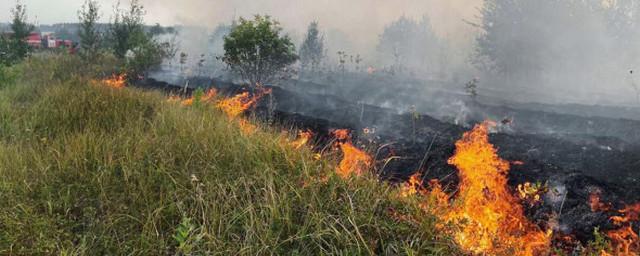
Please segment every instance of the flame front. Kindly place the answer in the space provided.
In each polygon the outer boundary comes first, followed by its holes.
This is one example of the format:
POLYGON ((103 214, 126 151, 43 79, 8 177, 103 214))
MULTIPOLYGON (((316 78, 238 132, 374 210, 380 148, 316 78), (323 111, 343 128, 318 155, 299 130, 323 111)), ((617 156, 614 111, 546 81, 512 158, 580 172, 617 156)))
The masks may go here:
POLYGON ((343 157, 336 169, 337 174, 341 177, 346 179, 353 175, 360 176, 373 164, 373 160, 371 156, 365 152, 359 149, 352 144, 348 130, 342 129, 333 132, 334 136, 339 140, 344 142, 338 142, 338 147, 342 150, 343 157))
MULTIPOLYGON (((199 102, 203 102, 207 103, 211 101, 216 100, 215 99, 217 95, 217 91, 215 88, 211 88, 203 95, 199 98, 199 102)), ((181 104, 183 106, 192 106, 196 100, 196 96, 191 96, 191 97, 182 101, 181 104)))
POLYGON ((436 183, 437 190, 431 192, 444 207, 439 207, 438 214, 444 221, 452 224, 457 228, 453 232, 453 236, 458 245, 464 250, 470 253, 488 255, 540 255, 546 253, 550 246, 550 235, 526 219, 523 209, 517 197, 510 192, 507 185, 507 176, 509 169, 509 163, 498 156, 496 150, 488 140, 488 124, 478 125, 471 131, 464 134, 463 138, 457 142, 455 154, 448 162, 457 167, 460 180, 459 189, 454 203, 448 204, 442 199, 447 198, 436 183))
POLYGON ((298 137, 295 141, 291 142, 291 144, 295 149, 299 149, 301 148, 309 142, 312 138, 314 134, 309 130, 305 131, 299 131, 298 133, 298 137))
POLYGON ((234 118, 238 116, 247 110, 255 105, 260 99, 266 95, 270 94, 273 91, 269 88, 258 87, 257 92, 252 96, 247 92, 242 93, 230 98, 221 100, 217 105, 218 109, 219 108, 230 117, 234 118))
POLYGON ((409 179, 401 189, 400 194, 403 197, 409 197, 414 195, 418 193, 421 185, 421 177, 419 172, 417 172, 409 178, 409 179))
POLYGON ((126 75, 124 74, 120 75, 114 75, 110 78, 104 79, 103 82, 106 85, 113 88, 118 88, 116 89, 122 88, 126 86, 126 75))
POLYGON ((627 256, 640 255, 640 240, 638 234, 634 231, 632 223, 639 221, 640 211, 640 203, 626 206, 624 209, 618 211, 622 216, 613 216, 611 219, 615 225, 622 226, 618 229, 607 232, 607 235, 611 241, 613 249, 614 255, 621 256, 627 256))
MULTIPOLYGON (((220 100, 216 105, 219 109, 223 111, 229 118, 234 119, 238 117, 247 110, 256 105, 261 98, 267 95, 272 93, 272 89, 258 86, 256 92, 252 97, 249 92, 244 92, 233 97, 225 99, 220 100)), ((240 118, 239 123, 240 128, 243 134, 251 134, 257 130, 257 126, 242 118, 240 118)))

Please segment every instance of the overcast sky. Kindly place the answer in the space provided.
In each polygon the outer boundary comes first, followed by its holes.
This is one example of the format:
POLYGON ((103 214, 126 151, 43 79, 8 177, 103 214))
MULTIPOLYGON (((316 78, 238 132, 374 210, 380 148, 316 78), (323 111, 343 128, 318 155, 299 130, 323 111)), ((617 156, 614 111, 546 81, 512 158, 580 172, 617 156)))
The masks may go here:
MULTIPOLYGON (((146 22, 150 24, 159 23, 166 25, 201 25, 212 27, 221 22, 227 22, 234 17, 249 16, 256 14, 269 14, 281 21, 288 30, 303 31, 310 21, 317 20, 325 30, 339 28, 364 42, 377 39, 377 35, 383 30, 384 26, 403 15, 417 18, 426 14, 430 15, 435 31, 444 36, 456 38, 465 35, 473 28, 462 20, 476 20, 478 7, 483 0, 179 0, 141 0, 147 11, 146 22)), ((77 21, 77 11, 85 0, 22 0, 27 6, 30 21, 40 24, 46 24, 77 21)), ((5 22, 9 21, 10 11, 16 0, 0 0, 0 21, 5 22)), ((99 0, 102 7, 102 20, 108 22, 112 15, 112 9, 117 0, 99 0)), ((128 0, 123 0, 123 5, 128 4, 128 0)))

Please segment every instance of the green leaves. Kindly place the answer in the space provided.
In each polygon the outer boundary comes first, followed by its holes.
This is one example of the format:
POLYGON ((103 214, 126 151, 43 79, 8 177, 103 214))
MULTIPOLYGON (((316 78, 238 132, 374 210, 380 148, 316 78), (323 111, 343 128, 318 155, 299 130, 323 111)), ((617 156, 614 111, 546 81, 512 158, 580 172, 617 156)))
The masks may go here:
POLYGON ((173 237, 174 239, 178 244, 180 248, 183 247, 188 240, 193 230, 194 232, 195 226, 191 223, 191 219, 184 216, 181 222, 178 226, 177 226, 175 235, 173 237))
POLYGON ((163 60, 171 55, 172 50, 174 46, 169 43, 162 43, 153 38, 153 34, 144 32, 144 17, 145 13, 144 8, 137 0, 133 0, 127 10, 116 9, 115 18, 110 30, 111 48, 118 59, 126 59, 126 64, 125 68, 129 76, 133 78, 141 75, 145 75, 148 71, 161 65, 163 60))
POLYGON ((180 255, 191 255, 197 245, 202 241, 203 236, 201 233, 196 235, 196 226, 192 222, 191 218, 183 217, 181 223, 177 227, 174 235, 173 236, 174 241, 177 243, 176 252, 180 255))
POLYGON ((26 6, 18 1, 15 6, 11 11, 12 17, 11 29, 13 33, 10 37, 6 38, 0 37, 0 64, 9 65, 15 64, 21 61, 29 55, 31 49, 25 40, 34 29, 34 25, 27 23, 26 6))
POLYGON ((229 35, 224 38, 224 48, 225 52, 223 60, 234 72, 238 74, 245 80, 253 84, 267 83, 272 82, 278 78, 287 75, 287 67, 295 62, 299 58, 295 53, 295 47, 291 40, 287 35, 281 36, 280 33, 282 29, 277 21, 273 20, 268 16, 255 15, 254 20, 239 19, 239 24, 234 27, 229 35))
POLYGON ((78 15, 80 22, 80 29, 78 33, 81 40, 80 43, 82 49, 81 53, 86 60, 94 59, 97 53, 99 47, 100 41, 100 36, 96 26, 97 21, 100 17, 99 12, 99 6, 97 1, 93 0, 86 0, 86 1, 82 8, 78 13, 78 15))

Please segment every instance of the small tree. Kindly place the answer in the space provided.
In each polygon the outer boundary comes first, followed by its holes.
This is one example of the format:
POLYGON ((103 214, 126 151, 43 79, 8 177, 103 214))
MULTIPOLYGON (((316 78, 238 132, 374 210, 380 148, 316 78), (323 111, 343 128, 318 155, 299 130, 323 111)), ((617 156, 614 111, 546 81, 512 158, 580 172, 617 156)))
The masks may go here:
POLYGON ((82 56, 87 60, 93 60, 97 54, 99 48, 100 40, 100 36, 96 26, 97 20, 100 18, 99 13, 99 6, 96 0, 86 0, 82 8, 78 13, 80 24, 80 29, 78 33, 79 37, 80 37, 81 51, 82 56))
POLYGON ((324 38, 319 31, 317 22, 313 22, 309 25, 305 39, 301 46, 300 51, 300 61, 302 70, 309 70, 313 72, 317 70, 321 63, 325 53, 324 46, 324 38))
POLYGON ((144 17, 145 13, 144 8, 137 0, 132 0, 128 10, 123 10, 119 9, 119 4, 116 5, 115 16, 115 20, 111 25, 110 34, 112 43, 111 47, 115 55, 126 63, 126 70, 130 77, 145 75, 149 70, 159 67, 164 59, 170 56, 174 52, 173 45, 169 42, 160 43, 154 39, 152 33, 146 33, 144 29, 144 17))
POLYGON ((254 20, 246 20, 240 17, 239 24, 224 38, 224 48, 225 52, 223 60, 229 67, 234 72, 240 75, 244 80, 249 82, 253 85, 272 82, 277 79, 289 75, 287 67, 295 62, 299 58, 295 53, 295 47, 288 35, 280 36, 282 29, 277 21, 273 20, 268 16, 264 16, 256 15, 254 20))
POLYGON ((477 78, 473 78, 473 79, 466 83, 465 86, 465 90, 468 96, 474 101, 476 100, 478 94, 477 90, 479 81, 477 78))
POLYGON ((143 18, 145 14, 144 7, 140 4, 138 0, 132 0, 128 10, 121 10, 119 7, 119 3, 116 5, 113 24, 111 24, 111 31, 110 31, 112 43, 112 48, 115 55, 120 58, 124 58, 126 56, 127 52, 143 44, 148 40, 148 36, 145 34, 144 29, 143 18))
POLYGON ((34 30, 34 26, 27 22, 26 6, 19 1, 17 1, 15 7, 11 10, 12 18, 12 22, 10 26, 14 34, 8 39, 3 39, 4 43, 2 43, 4 49, 0 49, 0 51, 5 52, 2 61, 5 65, 10 65, 20 61, 27 57, 31 50, 28 44, 25 40, 30 34, 34 30))
POLYGON ((388 25, 380 36, 377 48, 379 60, 381 64, 391 66, 393 72, 400 72, 404 71, 408 68, 416 69, 424 71, 430 68, 441 48, 441 42, 432 29, 431 23, 428 17, 424 16, 421 20, 417 20, 403 16, 397 20, 388 25))

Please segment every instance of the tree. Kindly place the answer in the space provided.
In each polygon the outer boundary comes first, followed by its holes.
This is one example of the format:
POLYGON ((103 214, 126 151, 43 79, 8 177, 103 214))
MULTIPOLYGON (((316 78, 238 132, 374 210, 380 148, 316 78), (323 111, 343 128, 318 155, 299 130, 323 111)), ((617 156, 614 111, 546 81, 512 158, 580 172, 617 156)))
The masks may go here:
POLYGON ((225 52, 223 60, 229 67, 234 72, 240 75, 244 80, 249 82, 253 85, 272 82, 279 78, 289 75, 287 67, 294 63, 299 58, 295 53, 295 47, 288 35, 280 35, 282 29, 277 21, 273 20, 268 16, 255 15, 254 20, 247 20, 240 17, 239 24, 224 38, 224 48, 225 52))
POLYGON ((567 88, 573 85, 580 85, 580 91, 585 91, 587 87, 596 88, 606 81, 596 79, 618 72, 621 80, 625 77, 624 71, 629 69, 618 66, 622 54, 629 54, 628 47, 622 51, 614 46, 616 40, 611 40, 605 18, 606 8, 601 0, 486 0, 480 12, 483 18, 479 26, 481 32, 477 39, 477 54, 474 60, 475 64, 482 70, 489 73, 490 77, 503 77, 506 85, 541 86, 548 86, 556 88, 567 88))
POLYGON ((88 60, 94 59, 99 49, 100 39, 100 35, 97 29, 96 25, 97 21, 100 17, 98 11, 99 13, 99 6, 96 0, 86 0, 82 8, 78 13, 80 24, 80 29, 78 33, 80 40, 81 50, 81 54, 88 60))
POLYGON ((9 38, 3 38, 0 43, 0 55, 2 55, 2 60, 0 60, 4 65, 11 65, 22 60, 28 56, 31 50, 29 46, 25 40, 30 34, 34 30, 34 26, 27 22, 26 6, 19 1, 17 1, 15 7, 11 10, 12 18, 12 22, 10 26, 13 33, 9 38))
POLYGON ((116 56, 120 58, 124 58, 128 51, 132 50, 137 47, 146 43, 149 39, 144 30, 143 18, 145 14, 144 7, 140 4, 138 0, 132 0, 128 10, 123 10, 119 8, 119 3, 116 5, 114 17, 114 21, 111 25, 111 29, 110 31, 112 43, 112 48, 116 56))
POLYGON ((154 36, 159 35, 161 35, 167 32, 165 30, 159 23, 157 23, 149 29, 149 33, 154 36))
POLYGON ((436 54, 441 50, 439 38, 435 34, 432 29, 430 21, 426 16, 420 21, 408 18, 403 16, 386 27, 384 31, 380 36, 379 42, 377 48, 379 54, 380 62, 383 64, 392 66, 392 72, 402 71, 406 66, 414 68, 423 68, 436 61, 436 54))
POLYGON ((309 25, 305 39, 300 48, 300 58, 301 66, 302 70, 309 70, 313 72, 317 70, 320 65, 325 54, 324 45, 324 36, 320 35, 318 27, 318 22, 313 22, 309 25))
POLYGON ((145 13, 144 8, 137 0, 132 0, 128 10, 123 10, 119 9, 119 3, 116 7, 115 14, 115 19, 110 29, 111 42, 112 42, 111 48, 116 56, 126 63, 126 72, 129 73, 129 77, 141 76, 145 76, 149 70, 159 67, 164 59, 170 57, 172 53, 175 53, 174 46, 169 42, 158 42, 151 33, 146 33, 144 29, 144 17, 145 13))

